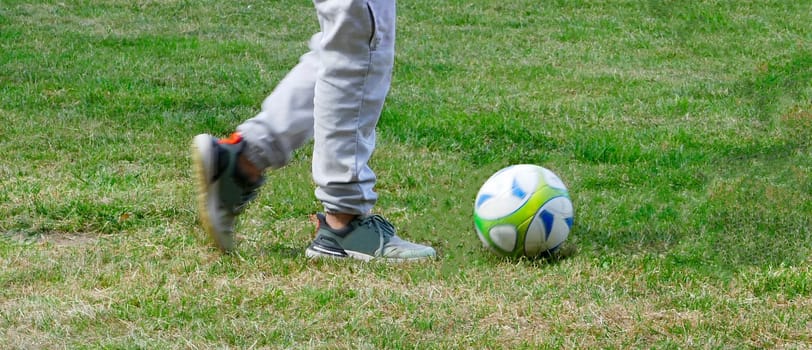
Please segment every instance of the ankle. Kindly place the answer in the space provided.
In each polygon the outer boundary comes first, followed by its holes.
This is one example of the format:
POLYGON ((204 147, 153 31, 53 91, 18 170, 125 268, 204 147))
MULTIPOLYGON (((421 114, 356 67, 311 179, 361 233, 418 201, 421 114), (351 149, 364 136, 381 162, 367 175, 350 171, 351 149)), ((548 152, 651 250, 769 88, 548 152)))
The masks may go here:
POLYGON ((358 216, 354 214, 336 213, 325 213, 325 221, 330 228, 334 230, 339 230, 343 229, 347 227, 351 221, 358 216))
POLYGON ((261 179, 262 175, 262 171, 243 154, 245 153, 241 153, 237 159, 237 167, 241 175, 245 177, 245 179, 251 183, 256 183, 261 179))

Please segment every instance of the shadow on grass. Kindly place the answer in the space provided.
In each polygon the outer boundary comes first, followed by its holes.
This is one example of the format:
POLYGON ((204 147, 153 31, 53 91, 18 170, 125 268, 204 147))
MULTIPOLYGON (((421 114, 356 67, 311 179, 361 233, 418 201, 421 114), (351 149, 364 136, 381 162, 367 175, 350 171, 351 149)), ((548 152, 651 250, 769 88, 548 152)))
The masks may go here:
POLYGON ((525 260, 532 266, 541 268, 558 264, 565 260, 573 258, 574 256, 578 254, 578 245, 572 242, 564 242, 559 249, 553 252, 544 252, 534 257, 522 257, 517 260, 525 260))
POLYGON ((501 261, 513 264, 520 263, 539 268, 543 268, 556 265, 577 255, 579 250, 577 245, 573 242, 565 242, 559 249, 553 252, 545 252, 533 257, 524 256, 514 257, 500 256, 491 252, 486 249, 483 249, 483 254, 490 255, 490 258, 485 260, 501 261))
POLYGON ((304 253, 306 248, 305 246, 294 246, 289 244, 277 243, 273 243, 271 244, 265 245, 258 247, 258 251, 257 254, 263 256, 271 256, 278 257, 286 259, 300 259, 304 257, 304 253))

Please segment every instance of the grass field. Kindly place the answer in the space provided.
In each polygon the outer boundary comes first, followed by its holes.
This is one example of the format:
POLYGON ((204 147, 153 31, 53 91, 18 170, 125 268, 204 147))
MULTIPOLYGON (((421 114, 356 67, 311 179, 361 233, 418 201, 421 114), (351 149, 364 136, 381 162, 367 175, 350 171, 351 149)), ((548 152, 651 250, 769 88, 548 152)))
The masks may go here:
POLYGON ((399 2, 398 45, 394 81, 379 127, 379 146, 371 164, 380 177, 378 211, 392 220, 405 238, 435 246, 441 259, 426 264, 397 265, 307 261, 303 253, 314 232, 308 216, 319 210, 310 176, 310 145, 297 152, 290 166, 268 174, 268 185, 242 218, 237 254, 222 257, 207 241, 196 221, 188 148, 193 135, 205 132, 223 137, 258 110, 260 102, 306 50, 306 41, 318 28, 311 2, 291 1, 1 1, 0 6, 0 298, 0 348, 323 348, 327 349, 584 348, 812 348, 812 1, 644 1, 416 0, 399 2), (569 186, 577 214, 566 258, 549 260, 501 259, 483 249, 472 227, 473 199, 480 185, 497 169, 515 163, 536 163, 556 171, 569 186))

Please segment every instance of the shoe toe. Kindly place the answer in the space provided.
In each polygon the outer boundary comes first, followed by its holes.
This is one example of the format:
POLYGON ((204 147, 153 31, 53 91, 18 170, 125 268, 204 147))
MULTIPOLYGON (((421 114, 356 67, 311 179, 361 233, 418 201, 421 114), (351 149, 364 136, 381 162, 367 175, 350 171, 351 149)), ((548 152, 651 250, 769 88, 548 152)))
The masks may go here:
POLYGON ((431 247, 406 241, 403 240, 396 236, 395 236, 390 239, 389 244, 385 247, 382 255, 386 258, 391 259, 416 260, 430 258, 434 258, 436 255, 436 251, 431 247))

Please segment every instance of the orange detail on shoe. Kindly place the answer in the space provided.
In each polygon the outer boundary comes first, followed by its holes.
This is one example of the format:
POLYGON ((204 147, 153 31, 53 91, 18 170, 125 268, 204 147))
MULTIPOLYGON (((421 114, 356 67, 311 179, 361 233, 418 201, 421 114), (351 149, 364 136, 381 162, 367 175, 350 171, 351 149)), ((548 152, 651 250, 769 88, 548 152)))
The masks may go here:
POLYGON ((232 145, 237 144, 241 142, 243 138, 239 132, 233 132, 229 137, 229 138, 217 140, 219 144, 230 144, 232 145))

